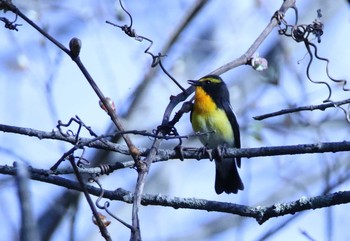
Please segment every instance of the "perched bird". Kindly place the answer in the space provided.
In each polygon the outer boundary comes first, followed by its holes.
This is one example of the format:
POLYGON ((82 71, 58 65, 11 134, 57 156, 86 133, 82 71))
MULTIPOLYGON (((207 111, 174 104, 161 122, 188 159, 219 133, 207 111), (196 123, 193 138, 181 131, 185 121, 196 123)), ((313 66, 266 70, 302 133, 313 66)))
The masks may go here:
MULTIPOLYGON (((208 75, 196 81, 191 79, 187 82, 195 87, 194 103, 191 113, 191 121, 193 129, 196 133, 208 133, 205 135, 199 135, 200 140, 205 147, 212 149, 217 148, 218 151, 231 147, 241 148, 239 126, 235 115, 230 104, 230 98, 227 86, 219 76, 215 75, 208 75)), ((245 189, 238 172, 237 165, 239 168, 241 164, 241 160, 240 156, 235 158, 216 158, 215 161, 216 170, 215 187, 216 194, 227 193, 236 193, 240 190, 245 189)))

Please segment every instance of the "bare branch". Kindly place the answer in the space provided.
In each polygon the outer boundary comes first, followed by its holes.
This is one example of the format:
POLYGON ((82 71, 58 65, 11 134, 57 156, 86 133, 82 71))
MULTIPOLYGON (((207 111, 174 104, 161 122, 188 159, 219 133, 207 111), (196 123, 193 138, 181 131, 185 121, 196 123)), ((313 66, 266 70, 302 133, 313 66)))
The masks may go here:
MULTIPOLYGON (((312 153, 339 152, 350 151, 350 141, 342 141, 340 142, 325 142, 310 144, 304 144, 280 146, 245 148, 238 149, 229 147, 223 156, 226 157, 245 157, 249 158, 253 157, 270 156, 303 154, 312 153)), ((71 136, 64 136, 58 132, 46 132, 29 128, 18 127, 0 124, 0 131, 25 135, 27 136, 36 137, 40 139, 48 139, 64 141, 75 144, 75 137, 71 136)), ((128 148, 124 145, 117 144, 105 140, 101 141, 100 138, 80 138, 78 148, 88 147, 112 151, 126 155, 130 155, 128 148)), ((155 162, 166 161, 172 159, 198 159, 198 148, 188 148, 183 150, 182 155, 175 150, 163 149, 158 149, 157 153, 152 161, 155 162)), ((128 162, 115 162, 111 168, 115 170, 117 169, 134 166, 136 162, 130 161, 128 162)), ((140 152, 140 156, 146 157, 151 151, 153 149, 137 147, 140 152)), ((202 159, 209 159, 209 155, 205 154, 199 157, 202 159)))
POLYGON ((328 108, 337 107, 341 106, 342 105, 350 103, 350 99, 347 99, 345 100, 334 102, 333 101, 328 103, 317 105, 304 106, 300 107, 285 109, 267 114, 262 115, 253 117, 256 120, 262 120, 268 118, 282 115, 296 112, 307 111, 319 110, 323 111, 328 108))
POLYGON ((22 162, 18 162, 16 165, 16 177, 18 189, 18 194, 20 205, 22 222, 21 225, 21 229, 20 240, 25 241, 34 241, 39 240, 39 237, 36 223, 34 220, 32 209, 30 194, 28 183, 29 177, 28 167, 22 162))
POLYGON ((87 190, 82 177, 79 172, 74 160, 74 157, 70 155, 69 160, 70 162, 78 181, 84 195, 89 205, 94 217, 94 221, 95 219, 98 227, 99 227, 101 234, 105 239, 107 241, 112 241, 112 239, 106 227, 102 221, 100 216, 97 211, 95 206, 90 196, 89 197, 89 193, 87 190))
MULTIPOLYGON (((141 195, 141 204, 146 206, 149 205, 171 207, 175 208, 202 210, 227 213, 254 218, 260 225, 271 218, 282 216, 289 214, 294 214, 302 211, 328 207, 341 204, 350 203, 350 191, 344 191, 313 197, 302 197, 298 200, 290 202, 277 204, 270 206, 261 206, 253 207, 225 202, 212 201, 204 199, 190 198, 171 197, 159 194, 157 195, 145 194, 141 195)), ((82 191, 80 184, 71 180, 57 176, 51 176, 43 175, 42 172, 37 172, 37 169, 29 168, 31 172, 31 179, 45 182, 75 190, 82 191)), ((113 191, 105 190, 103 197, 112 200, 122 201, 128 203, 133 203, 134 199, 133 193, 120 188, 113 191)), ((16 167, 4 166, 0 166, 0 173, 10 175, 15 175, 16 171, 16 167)), ((89 193, 95 196, 99 197, 101 193, 101 189, 85 184, 84 186, 89 193)))
MULTIPOLYGON (((260 45, 261 45, 266 38, 272 31, 275 27, 279 25, 279 21, 274 17, 272 17, 270 22, 254 42, 244 54, 240 57, 226 64, 211 72, 210 74, 213 74, 220 75, 238 66, 247 64, 260 45)), ((296 7, 295 6, 295 0, 285 0, 280 8, 278 12, 281 14, 285 14, 286 13, 288 9, 296 7)))

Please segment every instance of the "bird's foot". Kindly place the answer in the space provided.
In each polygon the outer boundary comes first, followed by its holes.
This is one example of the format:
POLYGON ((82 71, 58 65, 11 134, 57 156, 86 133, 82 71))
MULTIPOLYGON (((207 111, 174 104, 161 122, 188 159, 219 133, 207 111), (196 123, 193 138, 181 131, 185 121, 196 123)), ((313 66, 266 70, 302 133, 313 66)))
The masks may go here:
POLYGON ((214 151, 206 146, 204 146, 198 149, 198 151, 199 155, 198 153, 198 157, 197 159, 199 160, 203 158, 203 155, 204 157, 206 153, 209 157, 210 162, 211 161, 213 160, 212 151, 214 151))
POLYGON ((227 146, 226 148, 226 144, 222 144, 224 145, 218 145, 216 149, 215 150, 218 157, 218 160, 221 161, 223 160, 223 157, 226 152, 227 146))
POLYGON ((179 154, 179 159, 182 161, 184 161, 184 155, 185 157, 184 153, 184 150, 187 150, 187 147, 183 147, 180 143, 179 145, 175 146, 174 150, 179 154))
POLYGON ((178 145, 173 149, 177 152, 178 152, 180 160, 182 161, 185 159, 185 155, 184 151, 195 151, 197 155, 196 158, 198 160, 202 159, 207 155, 208 155, 211 162, 213 160, 212 151, 214 150, 207 148, 209 147, 204 146, 199 148, 191 147, 184 147, 180 145, 178 145))

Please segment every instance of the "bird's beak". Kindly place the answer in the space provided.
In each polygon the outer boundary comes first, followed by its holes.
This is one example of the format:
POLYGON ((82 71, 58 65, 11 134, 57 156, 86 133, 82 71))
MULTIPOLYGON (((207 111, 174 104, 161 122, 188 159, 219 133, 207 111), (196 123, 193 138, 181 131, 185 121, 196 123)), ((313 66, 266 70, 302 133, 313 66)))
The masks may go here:
POLYGON ((188 83, 193 86, 200 86, 201 84, 199 81, 195 80, 188 80, 188 83))

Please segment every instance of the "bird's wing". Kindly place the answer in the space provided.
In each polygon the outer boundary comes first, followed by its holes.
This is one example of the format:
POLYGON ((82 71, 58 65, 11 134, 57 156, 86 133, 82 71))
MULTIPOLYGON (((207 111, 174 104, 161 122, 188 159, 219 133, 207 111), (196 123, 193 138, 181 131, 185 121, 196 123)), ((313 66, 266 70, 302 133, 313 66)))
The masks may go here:
MULTIPOLYGON (((234 140, 234 145, 236 148, 240 148, 241 146, 240 134, 239 125, 237 121, 237 119, 234 113, 230 104, 231 103, 222 102, 222 106, 228 118, 230 123, 233 130, 234 140)), ((241 165, 241 158, 239 157, 236 158, 237 166, 240 167, 241 165)))

